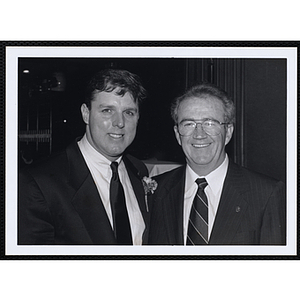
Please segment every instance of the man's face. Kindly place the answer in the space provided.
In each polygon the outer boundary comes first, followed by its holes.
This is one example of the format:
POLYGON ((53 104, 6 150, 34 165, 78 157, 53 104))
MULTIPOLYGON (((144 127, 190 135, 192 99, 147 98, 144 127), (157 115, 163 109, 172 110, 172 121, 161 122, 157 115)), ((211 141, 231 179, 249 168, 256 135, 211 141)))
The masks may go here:
MULTIPOLYGON (((205 176, 221 165, 225 158, 225 145, 230 141, 233 131, 233 125, 225 126, 227 125, 222 125, 221 134, 214 136, 210 136, 204 131, 200 125, 198 125, 190 136, 182 136, 179 134, 177 126, 174 126, 175 135, 185 154, 188 165, 200 176, 205 176)), ((178 109, 178 124, 183 120, 201 121, 204 119, 213 119, 223 123, 225 122, 223 105, 219 100, 210 96, 197 98, 188 98, 181 103, 178 109)))
POLYGON ((111 161, 115 160, 122 155, 126 148, 131 144, 134 139, 139 116, 138 107, 129 93, 127 93, 123 96, 119 96, 114 92, 100 92, 94 95, 94 99, 91 103, 91 107, 90 109, 84 104, 82 105, 81 110, 83 119, 86 124, 86 132, 87 138, 91 145, 101 154, 111 161))

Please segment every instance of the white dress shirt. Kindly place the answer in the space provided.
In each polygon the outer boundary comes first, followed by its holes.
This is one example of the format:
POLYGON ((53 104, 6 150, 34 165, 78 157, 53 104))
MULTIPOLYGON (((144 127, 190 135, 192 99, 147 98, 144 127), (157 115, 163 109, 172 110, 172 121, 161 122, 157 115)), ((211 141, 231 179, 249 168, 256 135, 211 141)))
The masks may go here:
MULTIPOLYGON (((91 146, 86 137, 86 134, 78 143, 79 148, 82 153, 96 185, 112 227, 113 229, 113 224, 109 193, 110 187, 110 182, 112 175, 112 171, 110 166, 111 162, 91 146)), ((117 161, 119 164, 118 171, 120 179, 124 189, 126 205, 130 222, 133 242, 133 245, 142 245, 142 236, 145 228, 145 224, 132 186, 124 163, 121 157, 117 161)))
POLYGON ((208 205, 209 213, 208 217, 209 223, 208 234, 210 238, 210 236, 213 226, 219 203, 222 191, 223 185, 226 175, 228 167, 229 160, 227 154, 222 164, 215 170, 209 174, 204 177, 197 175, 187 164, 186 171, 185 189, 184 206, 184 222, 183 226, 184 238, 184 245, 186 242, 188 227, 190 212, 194 198, 196 194, 198 187, 197 183, 194 181, 198 178, 205 178, 208 184, 204 190, 207 196, 208 200, 208 205))

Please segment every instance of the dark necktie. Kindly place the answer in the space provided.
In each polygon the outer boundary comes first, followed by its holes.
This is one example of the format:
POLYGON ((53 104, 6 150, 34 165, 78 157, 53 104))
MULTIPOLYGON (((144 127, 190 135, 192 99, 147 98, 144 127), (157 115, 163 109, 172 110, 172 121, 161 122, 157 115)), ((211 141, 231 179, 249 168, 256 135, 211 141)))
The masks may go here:
POLYGON ((198 185, 198 189, 192 205, 189 221, 187 240, 187 245, 195 245, 208 244, 208 202, 207 197, 203 189, 208 185, 204 178, 199 178, 195 181, 198 185))
POLYGON ((111 163, 112 174, 112 178, 110 184, 110 198, 113 220, 113 225, 116 239, 118 244, 123 245, 132 245, 132 238, 130 224, 128 215, 125 201, 125 197, 123 187, 120 181, 118 173, 118 164, 116 161, 111 163))

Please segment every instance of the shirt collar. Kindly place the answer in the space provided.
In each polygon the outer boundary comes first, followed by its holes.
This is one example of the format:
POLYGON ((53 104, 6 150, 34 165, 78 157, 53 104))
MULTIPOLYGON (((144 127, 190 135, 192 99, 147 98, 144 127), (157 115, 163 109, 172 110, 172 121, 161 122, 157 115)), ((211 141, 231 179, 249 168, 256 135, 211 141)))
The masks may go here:
MULTIPOLYGON (((109 160, 95 149, 89 142, 85 134, 81 140, 78 143, 80 149, 83 153, 86 156, 95 163, 99 164, 104 165, 110 166, 111 162, 110 160, 109 160)), ((120 157, 116 160, 114 160, 120 164, 122 157, 120 157)))
POLYGON ((198 178, 205 178, 209 186, 214 194, 216 195, 222 187, 224 182, 227 171, 229 160, 227 154, 226 154, 225 158, 222 164, 216 169, 207 175, 205 176, 200 176, 193 171, 191 167, 187 164, 186 171, 186 185, 185 190, 187 191, 194 187, 195 181, 198 178))

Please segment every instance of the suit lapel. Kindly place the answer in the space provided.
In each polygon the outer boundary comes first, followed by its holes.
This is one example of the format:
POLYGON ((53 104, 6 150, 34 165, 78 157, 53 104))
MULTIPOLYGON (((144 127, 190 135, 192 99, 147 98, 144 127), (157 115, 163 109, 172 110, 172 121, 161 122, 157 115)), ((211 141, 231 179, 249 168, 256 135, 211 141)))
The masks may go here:
POLYGON ((148 236, 149 218, 149 214, 148 210, 146 206, 146 200, 145 193, 143 185, 142 180, 143 177, 148 175, 148 174, 146 170, 146 167, 144 172, 140 170, 139 171, 126 155, 123 158, 124 163, 132 186, 142 215, 146 226, 143 237, 143 241, 147 241, 148 236))
POLYGON ((91 239, 94 244, 116 244, 113 231, 101 199, 96 186, 83 158, 78 146, 73 144, 67 149, 67 153, 70 169, 69 179, 70 185, 74 188, 75 192, 72 203, 82 220, 91 239))
POLYGON ((222 193, 218 209, 215 220, 210 239, 209 244, 230 244, 235 235, 237 231, 241 221, 247 209, 248 204, 243 195, 243 191, 245 191, 245 187, 247 183, 243 178, 240 173, 239 169, 235 164, 230 163, 228 169, 227 175, 225 179, 222 193))
POLYGON ((72 201, 74 206, 81 218, 94 244, 116 244, 116 243, 113 231, 100 197, 97 189, 94 183, 92 176, 88 176, 79 189, 75 195, 72 201))
POLYGON ((143 185, 142 180, 143 177, 149 175, 145 172, 146 173, 141 173, 126 156, 124 156, 123 159, 130 180, 137 199, 139 206, 144 218, 146 216, 146 212, 147 212, 146 208, 145 197, 145 193, 143 185))
POLYGON ((168 235, 169 243, 172 244, 183 245, 183 205, 185 181, 185 167, 181 167, 174 171, 173 176, 171 180, 167 182, 164 188, 164 192, 158 201, 162 201, 163 207, 163 213, 166 229, 168 235))

